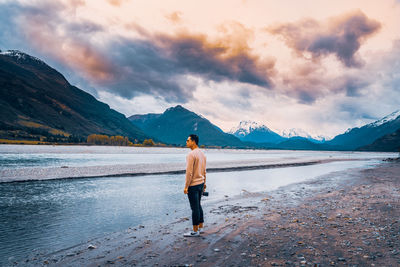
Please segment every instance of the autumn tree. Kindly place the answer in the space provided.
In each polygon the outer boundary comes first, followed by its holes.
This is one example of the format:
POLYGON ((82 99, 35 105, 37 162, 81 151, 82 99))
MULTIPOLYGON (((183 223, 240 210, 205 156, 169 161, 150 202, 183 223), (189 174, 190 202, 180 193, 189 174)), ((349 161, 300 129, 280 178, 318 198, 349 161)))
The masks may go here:
POLYGON ((146 139, 143 141, 143 145, 146 146, 154 146, 155 144, 153 140, 151 139, 146 139))
POLYGON ((89 143, 99 145, 104 145, 123 146, 130 146, 134 144, 130 141, 129 141, 128 137, 120 136, 113 136, 109 137, 106 135, 105 135, 92 134, 87 137, 87 143, 89 143))

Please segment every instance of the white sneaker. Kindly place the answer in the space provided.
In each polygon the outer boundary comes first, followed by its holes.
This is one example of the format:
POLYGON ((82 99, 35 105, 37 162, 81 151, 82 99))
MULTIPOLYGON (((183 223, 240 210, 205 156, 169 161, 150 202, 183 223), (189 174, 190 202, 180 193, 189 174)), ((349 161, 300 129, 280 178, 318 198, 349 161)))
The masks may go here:
POLYGON ((199 228, 199 232, 200 234, 204 234, 205 232, 203 228, 199 228))
POLYGON ((185 232, 184 237, 199 237, 200 235, 199 231, 196 232, 192 231, 187 233, 186 234, 185 232))

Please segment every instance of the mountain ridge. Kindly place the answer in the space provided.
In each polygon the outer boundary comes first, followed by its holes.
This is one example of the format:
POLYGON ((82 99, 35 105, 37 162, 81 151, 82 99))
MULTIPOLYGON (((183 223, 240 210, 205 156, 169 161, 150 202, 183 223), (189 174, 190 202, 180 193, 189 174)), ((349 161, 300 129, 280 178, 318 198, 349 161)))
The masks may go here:
POLYGON ((97 100, 90 94, 70 84, 62 74, 39 59, 17 50, 0 51, 0 111, 0 137, 12 139, 19 138, 37 140, 61 140, 68 141, 70 136, 78 137, 81 141, 91 134, 122 135, 135 139, 142 140, 147 137, 140 129, 131 124, 129 120, 122 114, 112 109, 106 104, 97 100))
POLYGON ((292 139, 290 138, 301 137, 307 139, 314 143, 322 143, 327 139, 322 136, 314 137, 309 134, 303 130, 296 128, 292 128, 288 130, 285 130, 280 134, 269 129, 266 125, 252 121, 248 120, 246 121, 240 121, 238 126, 232 128, 229 132, 239 138, 240 140, 245 141, 259 143, 267 143, 276 144, 292 139))
POLYGON ((264 125, 256 122, 247 120, 248 121, 241 121, 238 126, 231 129, 229 133, 237 137, 244 142, 264 143, 277 144, 285 139, 264 125))
POLYGON ((146 134, 154 136, 163 142, 176 145, 183 146, 185 145, 185 140, 189 134, 198 134, 200 138, 200 144, 210 146, 235 147, 243 147, 247 146, 234 136, 224 132, 217 126, 213 124, 207 119, 187 109, 180 105, 168 108, 161 114, 151 114, 133 115, 129 117, 132 123, 144 131, 146 134))
MULTIPOLYGON (((362 150, 363 145, 355 144, 351 149, 339 143, 331 143, 333 139, 328 141, 314 139, 307 133, 305 137, 297 135, 289 137, 283 137, 269 129, 267 126, 251 121, 241 121, 238 127, 233 127, 229 133, 237 137, 244 144, 240 145, 252 148, 286 149, 329 150, 362 150), (273 135, 276 139, 271 138, 271 135, 273 135)), ((393 118, 396 112, 394 112, 375 122, 367 124, 361 127, 371 129, 374 131, 380 127, 385 127, 396 119, 393 118)), ((145 121, 152 117, 160 118, 163 114, 143 114, 141 115, 134 115, 129 118, 141 128, 141 121, 145 121)), ((209 121, 203 117, 178 105, 178 106, 169 108, 165 111, 167 113, 178 108, 183 109, 206 121, 212 125, 213 128, 218 128, 223 134, 223 131, 215 125, 211 124, 209 121)), ((229 143, 221 144, 220 142, 219 145, 226 146, 237 146, 237 143, 233 145, 229 143)), ((188 134, 197 130, 197 128, 192 128, 192 131, 187 131, 188 134)), ((375 138, 371 137, 372 142, 379 138, 375 138)), ((386 131, 392 133, 391 129, 386 131)), ((290 131, 297 133, 300 131, 290 131)), ((360 137, 356 137, 357 141, 360 137)), ((347 133, 341 134, 346 135, 347 133)))
POLYGON ((356 127, 349 129, 345 132, 334 137, 333 139, 324 143, 331 146, 336 147, 341 150, 357 150, 370 144, 371 144, 378 139, 388 134, 394 133, 396 131, 400 128, 400 111, 398 110, 374 122, 364 125, 360 127, 356 127))

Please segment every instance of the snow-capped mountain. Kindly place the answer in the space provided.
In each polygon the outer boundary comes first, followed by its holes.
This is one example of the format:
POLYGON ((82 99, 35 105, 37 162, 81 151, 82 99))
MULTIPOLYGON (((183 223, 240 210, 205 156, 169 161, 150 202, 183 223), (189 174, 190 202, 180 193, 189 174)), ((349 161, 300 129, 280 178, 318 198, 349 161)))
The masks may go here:
POLYGON ((321 135, 315 136, 310 134, 302 129, 298 128, 293 128, 291 129, 282 131, 281 134, 281 136, 286 138, 301 137, 308 139, 311 141, 324 142, 329 138, 326 137, 321 135))
POLYGON ((383 118, 372 123, 365 125, 368 127, 377 127, 381 125, 392 121, 396 119, 400 116, 400 110, 398 110, 388 115, 383 118))
POLYGON ((381 119, 358 128, 359 127, 349 129, 344 133, 335 137, 335 138, 328 142, 326 142, 330 145, 335 146, 341 149, 352 150, 371 144, 376 140, 386 135, 396 132, 400 127, 400 110, 398 110, 381 119))
POLYGON ((32 56, 22 52, 18 50, 10 50, 4 51, 0 50, 0 55, 15 57, 18 60, 24 60, 24 61, 28 60, 32 60, 36 62, 37 63, 41 64, 45 64, 43 61, 38 58, 32 56))
POLYGON ((257 130, 262 130, 271 132, 271 130, 267 127, 256 122, 247 120, 248 121, 241 121, 237 127, 234 127, 228 132, 235 135, 244 137, 245 136, 251 133, 252 131, 257 130))
POLYGON ((260 143, 271 143, 276 144, 286 139, 282 137, 276 133, 271 130, 266 126, 253 121, 246 121, 241 121, 237 127, 232 128, 229 132, 237 137, 243 141, 253 142, 260 143))
POLYGON ((293 128, 288 130, 283 130, 281 134, 281 136, 288 138, 297 137, 311 138, 311 135, 309 134, 305 131, 301 129, 297 128, 293 128))

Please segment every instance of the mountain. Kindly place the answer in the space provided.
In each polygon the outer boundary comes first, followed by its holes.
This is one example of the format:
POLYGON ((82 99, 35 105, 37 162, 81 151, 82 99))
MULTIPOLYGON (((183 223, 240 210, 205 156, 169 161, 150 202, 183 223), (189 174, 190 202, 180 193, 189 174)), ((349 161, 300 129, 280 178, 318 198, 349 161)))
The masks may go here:
POLYGON ((141 114, 133 115, 127 118, 132 122, 134 122, 134 125, 141 129, 145 127, 148 123, 160 117, 163 114, 148 113, 150 114, 141 114))
POLYGON ((286 139, 269 129, 267 126, 258 124, 258 123, 250 121, 241 121, 237 127, 231 129, 229 133, 230 133, 237 137, 241 140, 247 142, 263 143, 267 143, 276 144, 286 139))
POLYGON ((372 143, 376 140, 386 135, 396 132, 400 127, 400 109, 383 118, 372 123, 363 126, 359 128, 353 128, 348 130, 344 133, 335 137, 331 140, 325 143, 335 147, 338 149, 351 150, 356 150, 357 148, 364 147, 372 143))
POLYGON ((396 132, 389 134, 385 135, 382 137, 373 142, 372 144, 364 146, 358 149, 358 150, 365 151, 372 151, 393 152, 400 152, 400 130, 399 128, 396 132))
POLYGON ((315 143, 321 143, 325 142, 327 138, 323 136, 313 136, 308 133, 302 129, 296 128, 290 128, 292 129, 282 131, 281 136, 286 138, 301 137, 302 137, 311 141, 315 143))
POLYGON ((164 143, 180 145, 185 145, 185 142, 189 134, 197 134, 199 137, 199 144, 202 145, 228 147, 226 146, 237 147, 246 147, 239 139, 232 135, 224 132, 205 118, 178 105, 179 106, 168 108, 163 114, 156 114, 134 115, 129 117, 132 123, 141 129, 147 134, 156 138, 164 143))
POLYGON ((250 121, 241 121, 238 126, 231 129, 229 133, 233 134, 241 140, 245 142, 249 142, 271 144, 277 144, 285 141, 289 141, 292 137, 294 142, 288 142, 294 144, 298 143, 299 137, 301 137, 315 143, 321 143, 325 142, 326 138, 322 136, 313 137, 302 129, 293 128, 289 130, 285 130, 280 134, 276 133, 268 128, 267 126, 258 124, 258 123, 250 121))
POLYGON ((281 149, 302 150, 324 150, 328 149, 324 146, 320 144, 313 142, 306 138, 297 136, 298 137, 292 137, 274 146, 271 147, 274 148, 281 149))
POLYGON ((42 139, 46 140, 65 139, 75 136, 82 140, 91 134, 123 135, 135 139, 142 140, 147 137, 139 128, 135 126, 122 114, 112 109, 108 105, 97 100, 91 95, 72 85, 57 71, 39 59, 15 50, 0 52, 0 138, 17 139, 42 139))

